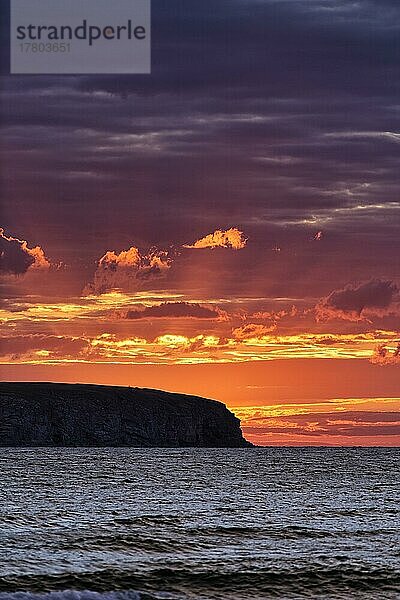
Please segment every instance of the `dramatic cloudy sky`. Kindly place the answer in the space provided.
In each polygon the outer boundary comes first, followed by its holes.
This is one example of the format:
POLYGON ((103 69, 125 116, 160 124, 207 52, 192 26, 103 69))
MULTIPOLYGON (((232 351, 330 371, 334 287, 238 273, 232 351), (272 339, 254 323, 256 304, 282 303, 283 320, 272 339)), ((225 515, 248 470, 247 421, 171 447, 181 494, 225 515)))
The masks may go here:
POLYGON ((400 235, 399 160, 400 138, 399 63, 400 4, 395 0, 153 0, 153 70, 151 76, 1 76, 1 184, 2 204, 0 246, 2 321, 0 347, 2 379, 78 381, 160 387, 222 399, 240 415, 248 439, 264 444, 352 444, 395 445, 400 431, 400 235))

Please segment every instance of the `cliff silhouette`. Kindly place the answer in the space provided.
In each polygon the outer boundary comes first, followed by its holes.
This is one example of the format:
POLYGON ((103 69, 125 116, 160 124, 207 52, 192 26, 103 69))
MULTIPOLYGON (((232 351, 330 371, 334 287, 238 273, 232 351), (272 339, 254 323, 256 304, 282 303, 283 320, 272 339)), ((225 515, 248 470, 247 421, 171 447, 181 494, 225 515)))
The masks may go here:
POLYGON ((252 445, 243 438, 239 420, 220 402, 200 397, 148 389, 80 384, 0 382, 0 447, 34 446, 65 447, 204 447, 231 448, 248 447, 252 445))

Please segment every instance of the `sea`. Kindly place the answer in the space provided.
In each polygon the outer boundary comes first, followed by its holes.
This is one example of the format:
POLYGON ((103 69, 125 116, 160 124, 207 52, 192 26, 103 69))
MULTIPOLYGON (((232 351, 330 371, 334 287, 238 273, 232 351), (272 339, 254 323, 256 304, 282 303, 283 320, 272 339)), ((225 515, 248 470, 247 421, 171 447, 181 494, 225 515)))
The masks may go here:
POLYGON ((272 598, 291 599, 400 599, 399 486, 400 449, 363 448, 142 449, 69 449, 53 448, 15 449, 1 448, 0 453, 0 600, 259 600, 272 598))

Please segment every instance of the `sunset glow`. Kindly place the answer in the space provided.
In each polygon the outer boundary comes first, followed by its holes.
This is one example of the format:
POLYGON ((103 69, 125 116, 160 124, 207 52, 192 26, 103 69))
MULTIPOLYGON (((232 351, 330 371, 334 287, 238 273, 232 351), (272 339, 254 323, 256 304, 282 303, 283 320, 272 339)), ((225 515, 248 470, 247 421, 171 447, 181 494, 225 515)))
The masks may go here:
POLYGON ((399 120, 397 80, 388 48, 396 43, 389 10, 374 10, 371 3, 263 2, 190 3, 190 7, 157 4, 153 20, 157 39, 151 76, 2 76, 1 110, 2 220, 0 232, 0 372, 2 380, 83 382, 148 387, 195 394, 222 400, 240 416, 245 435, 255 443, 277 445, 394 445, 400 433, 400 214, 398 164, 399 120), (354 42, 360 50, 351 61, 348 50, 354 42))

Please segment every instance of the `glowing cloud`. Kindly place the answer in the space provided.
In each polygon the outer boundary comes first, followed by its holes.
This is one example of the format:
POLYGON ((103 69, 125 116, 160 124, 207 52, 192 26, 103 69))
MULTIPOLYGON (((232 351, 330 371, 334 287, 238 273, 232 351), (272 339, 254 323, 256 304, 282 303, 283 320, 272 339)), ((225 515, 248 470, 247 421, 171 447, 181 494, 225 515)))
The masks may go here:
POLYGON ((171 267, 172 261, 166 251, 151 250, 147 255, 142 255, 137 247, 131 247, 128 251, 123 251, 118 254, 110 250, 99 260, 93 282, 87 285, 84 291, 84 295, 100 295, 116 289, 131 290, 137 290, 140 286, 141 282, 163 277, 171 267))
POLYGON ((384 443, 384 437, 394 439, 400 433, 400 424, 398 408, 400 400, 392 399, 333 399, 323 403, 298 404, 250 407, 237 407, 233 409, 237 417, 241 419, 242 428, 247 438, 262 445, 302 445, 306 440, 313 445, 353 445, 356 438, 358 445, 370 445, 370 440, 375 438, 375 445, 393 445, 393 443, 384 443), (378 404, 379 410, 374 408, 378 404), (363 438, 368 441, 363 443, 363 438))
POLYGON ((389 348, 384 345, 378 346, 371 360, 372 364, 385 365, 400 365, 400 341, 399 341, 395 350, 393 351, 389 348))
POLYGON ((251 340, 264 337, 276 329, 276 325, 272 324, 271 326, 267 327, 263 325, 255 324, 247 324, 247 325, 234 329, 232 333, 235 339, 241 341, 251 340))
POLYGON ((384 316, 390 314, 400 314, 400 290, 396 283, 392 281, 376 279, 358 284, 347 285, 344 289, 334 291, 326 298, 321 301, 316 307, 316 315, 317 321, 325 321, 333 319, 339 319, 356 322, 365 320, 370 316, 384 316))
POLYGON ((37 246, 33 248, 29 248, 27 242, 13 237, 9 237, 4 234, 4 230, 0 228, 0 274, 4 276, 10 275, 21 276, 29 271, 36 270, 42 270, 50 268, 50 263, 46 257, 44 252, 41 247, 37 246))
POLYGON ((225 231, 218 230, 204 237, 190 245, 184 245, 183 248, 200 249, 207 249, 205 248, 213 249, 218 247, 225 248, 230 248, 236 250, 243 249, 246 245, 248 240, 244 237, 243 233, 236 228, 231 228, 225 231))

